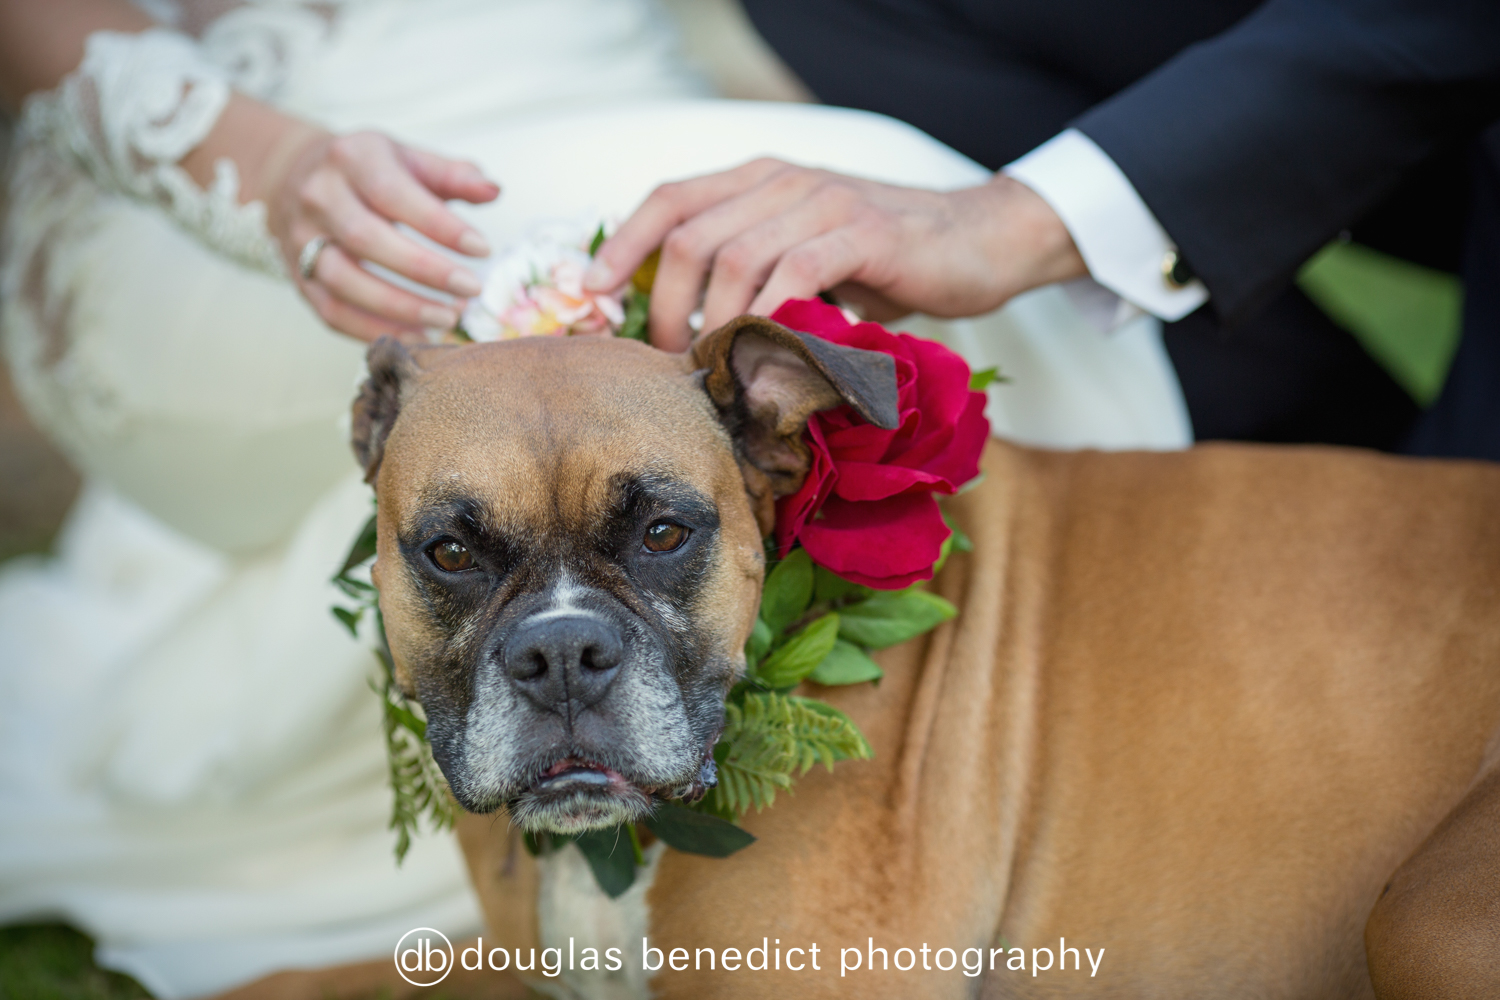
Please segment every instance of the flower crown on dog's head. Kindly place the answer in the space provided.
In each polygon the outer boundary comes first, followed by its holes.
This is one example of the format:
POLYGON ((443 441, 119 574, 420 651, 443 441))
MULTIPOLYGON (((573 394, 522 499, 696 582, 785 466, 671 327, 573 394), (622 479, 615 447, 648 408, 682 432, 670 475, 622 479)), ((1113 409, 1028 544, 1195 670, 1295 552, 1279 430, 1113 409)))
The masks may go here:
MULTIPOLYGON (((936 499, 974 481, 988 429, 983 389, 995 372, 971 373, 965 361, 942 345, 849 318, 844 311, 822 300, 789 300, 771 318, 793 330, 893 357, 898 389, 898 420, 892 429, 877 428, 847 404, 811 415, 803 438, 812 460, 801 488, 779 500, 759 613, 746 647, 746 673, 725 699, 725 726, 693 801, 663 801, 642 825, 672 848, 723 858, 755 840, 734 823, 750 808, 763 809, 815 764, 873 755, 855 723, 819 698, 791 693, 804 682, 831 687, 878 680, 883 674, 869 653, 924 634, 957 614, 951 603, 919 586, 939 570, 952 548, 968 549, 967 540, 945 521, 936 499)), ((654 257, 619 298, 585 297, 572 279, 603 240, 602 226, 578 261, 565 240, 524 246, 504 256, 455 335, 460 340, 607 332, 643 340, 654 257)), ((373 516, 333 582, 358 605, 333 611, 354 635, 368 616, 383 668, 374 687, 383 696, 399 861, 424 815, 433 829, 451 826, 457 809, 426 742, 424 717, 395 684, 374 589, 361 570, 376 554, 373 516)), ((526 834, 528 848, 541 853, 572 839, 588 859, 601 887, 613 897, 628 889, 643 858, 638 831, 632 826, 572 835, 526 834)))

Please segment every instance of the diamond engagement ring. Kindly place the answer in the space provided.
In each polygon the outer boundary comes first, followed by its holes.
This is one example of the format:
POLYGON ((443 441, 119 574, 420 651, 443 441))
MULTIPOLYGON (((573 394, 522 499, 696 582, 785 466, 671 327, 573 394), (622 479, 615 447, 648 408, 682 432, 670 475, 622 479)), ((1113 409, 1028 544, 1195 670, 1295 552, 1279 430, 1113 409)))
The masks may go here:
POLYGON ((324 235, 311 238, 303 247, 298 258, 298 272, 305 281, 313 278, 319 256, 329 241, 324 235))

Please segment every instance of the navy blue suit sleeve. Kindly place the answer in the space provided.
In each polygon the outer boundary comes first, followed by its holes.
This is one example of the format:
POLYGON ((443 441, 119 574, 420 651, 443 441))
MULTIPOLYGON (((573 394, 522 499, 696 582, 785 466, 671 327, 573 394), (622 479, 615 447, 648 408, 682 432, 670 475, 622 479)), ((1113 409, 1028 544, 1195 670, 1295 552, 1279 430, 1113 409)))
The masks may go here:
POLYGON ((1115 160, 1211 291, 1213 306, 1229 325, 1246 320, 1285 288, 1302 261, 1389 196, 1410 169, 1449 144, 1465 141, 1500 114, 1500 3, 1495 0, 1271 0, 1229 30, 1186 49, 1154 72, 1080 116, 1074 124, 1115 160))

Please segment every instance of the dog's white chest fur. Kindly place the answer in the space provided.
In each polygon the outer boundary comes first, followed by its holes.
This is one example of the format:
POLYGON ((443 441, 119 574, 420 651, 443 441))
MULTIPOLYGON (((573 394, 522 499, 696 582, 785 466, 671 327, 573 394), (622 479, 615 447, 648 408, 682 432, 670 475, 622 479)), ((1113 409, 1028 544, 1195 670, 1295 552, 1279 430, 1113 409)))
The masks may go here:
POLYGON ((645 866, 637 871, 636 881, 627 892, 612 900, 599 888, 588 862, 572 843, 538 858, 540 877, 538 919, 542 947, 560 949, 563 970, 554 978, 528 977, 530 986, 560 1000, 646 1000, 650 995, 642 962, 642 939, 648 935, 649 914, 646 896, 665 845, 658 843, 645 850, 645 866), (584 948, 595 948, 601 959, 596 970, 582 970, 581 953, 584 948), (609 948, 617 948, 624 967, 610 972, 603 959, 609 948), (572 954, 574 969, 567 967, 572 954))

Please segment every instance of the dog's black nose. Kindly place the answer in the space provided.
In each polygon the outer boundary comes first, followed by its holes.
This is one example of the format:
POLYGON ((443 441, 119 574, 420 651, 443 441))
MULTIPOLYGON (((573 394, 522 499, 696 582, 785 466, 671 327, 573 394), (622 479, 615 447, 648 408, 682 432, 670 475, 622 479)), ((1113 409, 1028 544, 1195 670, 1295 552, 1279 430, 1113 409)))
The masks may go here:
POLYGON ((623 641, 618 628, 591 616, 564 615, 521 626, 505 646, 503 665, 507 673, 530 698, 542 707, 565 715, 594 704, 602 697, 617 674, 624 655, 623 641))

